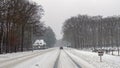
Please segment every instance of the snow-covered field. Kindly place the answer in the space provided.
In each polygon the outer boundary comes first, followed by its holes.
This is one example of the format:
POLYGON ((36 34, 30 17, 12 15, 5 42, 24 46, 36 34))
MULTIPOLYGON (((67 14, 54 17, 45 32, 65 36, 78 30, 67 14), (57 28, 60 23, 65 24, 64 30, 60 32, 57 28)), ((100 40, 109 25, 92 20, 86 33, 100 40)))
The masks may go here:
POLYGON ((63 48, 65 49, 61 50, 58 48, 52 48, 50 49, 40 50, 24 52, 14 53, 10 54, 6 54, 0 55, 0 68, 120 68, 120 56, 115 56, 104 54, 102 62, 100 62, 100 59, 97 53, 95 53, 88 51, 83 51, 75 49, 67 48, 63 48))
POLYGON ((102 58, 102 62, 100 62, 100 56, 99 58, 98 53, 95 53, 86 51, 82 51, 74 49, 70 49, 69 51, 73 54, 78 56, 82 59, 86 61, 90 64, 94 66, 96 68, 120 68, 120 56, 115 56, 104 54, 102 58))

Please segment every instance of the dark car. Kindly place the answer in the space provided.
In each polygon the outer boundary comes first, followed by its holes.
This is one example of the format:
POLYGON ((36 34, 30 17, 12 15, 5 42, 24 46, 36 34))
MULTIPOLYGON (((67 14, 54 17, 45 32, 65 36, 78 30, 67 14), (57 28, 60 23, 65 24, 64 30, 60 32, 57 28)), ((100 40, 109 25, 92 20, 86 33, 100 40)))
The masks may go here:
POLYGON ((60 49, 63 49, 63 47, 60 47, 60 49))

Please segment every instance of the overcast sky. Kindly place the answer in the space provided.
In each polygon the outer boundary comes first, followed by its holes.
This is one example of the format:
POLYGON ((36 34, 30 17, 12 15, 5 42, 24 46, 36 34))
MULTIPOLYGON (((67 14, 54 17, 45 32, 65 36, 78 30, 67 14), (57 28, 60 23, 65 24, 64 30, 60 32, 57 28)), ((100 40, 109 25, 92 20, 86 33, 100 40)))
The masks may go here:
POLYGON ((120 15, 120 0, 33 0, 35 1, 43 6, 44 11, 45 9, 45 14, 42 20, 46 22, 44 23, 49 26, 51 26, 51 27, 54 31, 57 37, 57 39, 61 39, 62 37, 62 33, 61 35, 62 29, 61 31, 62 27, 62 26, 64 22, 64 21, 72 16, 75 16, 79 14, 85 14, 94 16, 97 15, 109 16, 116 15, 120 15))

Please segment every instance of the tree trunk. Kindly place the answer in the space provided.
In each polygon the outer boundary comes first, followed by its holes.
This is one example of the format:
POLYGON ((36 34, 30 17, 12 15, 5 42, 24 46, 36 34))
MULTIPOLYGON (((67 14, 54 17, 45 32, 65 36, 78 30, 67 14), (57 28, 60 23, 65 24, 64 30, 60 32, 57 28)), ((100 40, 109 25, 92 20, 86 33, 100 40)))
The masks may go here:
POLYGON ((26 26, 22 25, 22 29, 21 40, 21 51, 23 52, 24 40, 24 27, 26 26))

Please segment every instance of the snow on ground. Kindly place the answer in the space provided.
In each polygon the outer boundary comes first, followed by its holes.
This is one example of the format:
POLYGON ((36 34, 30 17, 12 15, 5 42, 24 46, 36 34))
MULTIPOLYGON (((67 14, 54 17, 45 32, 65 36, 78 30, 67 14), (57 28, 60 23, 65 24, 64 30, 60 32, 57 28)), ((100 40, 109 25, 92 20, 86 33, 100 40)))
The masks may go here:
MULTIPOLYGON (((16 53, 7 54, 5 55, 7 58, 8 59, 0 58, 4 60, 0 60, 0 68, 12 68, 17 65, 20 64, 22 64, 22 66, 25 65, 21 63, 28 61, 27 60, 31 60, 31 59, 43 54, 48 53, 46 52, 51 52, 51 51, 56 49, 54 48, 50 48, 52 49, 40 50, 36 51, 36 50, 32 52, 16 53), (12 56, 13 54, 13 58, 12 56)), ((2 54, 1 56, 3 56, 2 54)), ((22 68, 24 68, 23 66, 22 68)), ((29 63, 30 62, 28 62, 28 63, 29 63)), ((29 64, 29 66, 30 66, 30 65, 29 64)), ((17 66, 17 68, 18 68, 18 67, 17 66)), ((26 68, 26 67, 25 66, 25 68, 26 68)), ((28 68, 29 68, 29 67, 28 66, 28 68)))
MULTIPOLYGON (((0 57, 0 61, 2 60, 13 59, 11 58, 21 57, 25 55, 28 55, 32 53, 33 52, 16 52, 18 53, 13 53, 1 54, 0 57)), ((35 50, 35 52, 36 52, 36 51, 35 50)))
POLYGON ((4 54, 0 54, 0 61, 11 59, 18 58, 28 55, 33 54, 35 53, 45 51, 43 50, 36 50, 32 51, 28 51, 22 52, 10 53, 4 54))
MULTIPOLYGON (((118 51, 113 51, 113 55, 116 56, 118 56, 118 51)), ((112 55, 112 53, 111 51, 109 55, 112 55)))
POLYGON ((66 52, 70 55, 68 56, 72 56, 71 57, 75 62, 81 66, 81 68, 96 68, 84 60, 77 56, 67 51, 66 52))
POLYGON ((73 54, 78 56, 82 59, 86 61, 90 64, 91 64, 96 68, 120 68, 120 56, 115 56, 104 54, 103 58, 102 56, 103 60, 104 61, 100 62, 100 59, 97 53, 90 52, 86 51, 84 51, 73 49, 68 50, 73 54))
POLYGON ((90 51, 83 51, 75 49, 69 48, 65 48, 65 46, 63 50, 61 50, 58 48, 45 49, 45 50, 34 51, 32 52, 33 51, 23 52, 13 53, 0 55, 0 68, 120 68, 120 56, 115 56, 104 54, 102 62, 100 62, 100 59, 97 53, 94 53, 90 51))
POLYGON ((42 55, 40 55, 36 57, 26 61, 20 64, 15 66, 14 68, 53 68, 55 61, 57 57, 59 51, 58 50, 54 50, 54 51, 49 52, 42 55))
POLYGON ((77 66, 75 64, 67 55, 63 50, 61 50, 59 59, 58 66, 57 68, 77 68, 77 66))

